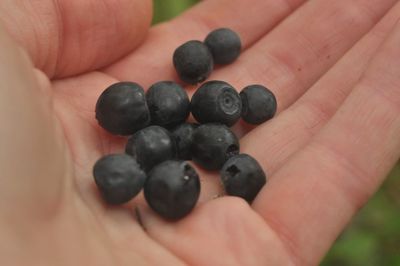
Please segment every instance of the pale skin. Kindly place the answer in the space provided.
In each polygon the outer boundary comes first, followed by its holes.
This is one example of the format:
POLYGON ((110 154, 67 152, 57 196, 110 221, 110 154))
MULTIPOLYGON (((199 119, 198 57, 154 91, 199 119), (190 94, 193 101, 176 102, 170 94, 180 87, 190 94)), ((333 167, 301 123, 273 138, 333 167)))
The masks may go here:
POLYGON ((0 170, 0 255, 5 265, 317 265, 354 214, 362 207, 377 189, 400 156, 400 23, 400 5, 394 0, 337 0, 258 0, 250 1, 234 0, 207 0, 170 22, 149 29, 151 17, 151 2, 142 0, 108 0, 12 1, 0 1, 0 77, 2 82, 0 93, 0 170), (234 64, 215 70, 210 78, 226 80, 238 89, 252 83, 265 84, 276 94, 279 106, 276 118, 256 128, 238 126, 235 130, 241 134, 241 149, 258 159, 268 174, 268 182, 251 206, 240 199, 231 197, 214 198, 220 191, 217 174, 199 170, 202 180, 202 190, 199 204, 189 216, 177 222, 162 220, 145 205, 142 196, 121 207, 110 207, 103 203, 94 185, 91 171, 95 161, 104 154, 122 152, 125 138, 111 136, 97 125, 94 114, 94 106, 98 96, 110 84, 122 80, 136 81, 146 88, 158 80, 177 80, 171 62, 172 51, 180 44, 189 39, 203 39, 210 30, 220 26, 233 28, 241 35, 244 46, 242 55, 234 64), (135 209, 140 211, 143 225, 139 225, 135 209))

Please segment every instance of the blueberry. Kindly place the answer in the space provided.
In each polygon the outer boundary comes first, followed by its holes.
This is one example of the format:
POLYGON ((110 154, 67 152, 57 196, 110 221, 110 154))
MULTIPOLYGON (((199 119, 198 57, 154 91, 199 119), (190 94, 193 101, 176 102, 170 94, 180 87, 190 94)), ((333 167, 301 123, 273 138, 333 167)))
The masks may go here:
POLYGON ((143 169, 147 172, 154 166, 166 160, 174 158, 175 154, 175 145, 171 137, 169 132, 165 129, 159 126, 150 126, 139 131, 129 138, 125 149, 126 153, 134 157, 143 169))
POLYGON ((150 115, 145 98, 144 89, 137 84, 130 82, 119 82, 108 87, 100 96, 96 105, 96 118, 101 126, 112 134, 124 135, 128 135, 132 134, 138 130, 147 126, 150 122, 150 115))
POLYGON ((211 52, 214 60, 215 64, 227 64, 231 63, 239 56, 241 49, 241 42, 240 38, 238 34, 232 30, 227 28, 221 28, 215 30, 208 34, 204 42, 211 52))
POLYGON ((251 85, 244 88, 240 93, 240 98, 241 96, 243 106, 242 111, 242 119, 248 123, 253 124, 260 124, 270 119, 275 115, 277 108, 277 102, 275 97, 273 93, 265 87, 261 85, 251 85))
POLYGON ((187 94, 185 90, 178 84, 174 82, 170 81, 162 81, 157 83, 156 83, 150 87, 146 94, 147 103, 150 111, 151 118, 152 124, 168 127, 176 125, 185 121, 189 115, 190 111, 190 102, 187 94))
POLYGON ((198 88, 192 97, 191 104, 192 114, 197 121, 201 123, 209 123, 213 122, 220 123, 230 126, 234 125, 240 118, 242 110, 242 104, 240 96, 234 88, 228 83, 221 81, 208 81, 198 88))
POLYGON ((211 73, 213 69, 213 61, 212 56, 210 52, 206 46, 200 41, 193 40, 187 42, 180 46, 176 49, 173 55, 173 63, 178 75, 181 80, 190 84, 196 84, 202 82, 208 78, 211 73))
POLYGON ((240 154, 230 158, 223 166, 221 172, 221 180, 223 184, 226 194, 233 196, 237 196, 242 198, 251 203, 259 192, 266 182, 266 176, 263 170, 259 164, 254 158, 249 155, 245 154, 240 154))
POLYGON ((114 154, 105 156, 98 160, 94 166, 93 171, 95 182, 105 201, 111 204, 121 204, 127 202, 138 194, 142 188, 146 178, 146 174, 141 170, 139 165, 134 158, 125 154, 114 154))
POLYGON ((144 185, 144 195, 147 202, 154 211, 163 217, 169 219, 179 219, 189 214, 196 204, 200 193, 200 182, 199 177, 193 167, 186 162, 180 161, 166 161, 154 167, 144 185))
POLYGON ((183 160, 191 160, 192 158, 191 151, 191 147, 193 139, 193 134, 194 130, 198 127, 198 124, 187 123, 183 123, 171 130, 171 133, 176 145, 177 158, 183 160))
POLYGON ((192 154, 193 160, 202 167, 209 170, 219 170, 229 158, 239 153, 239 141, 233 132, 227 127, 221 124, 202 124, 193 132, 192 154))

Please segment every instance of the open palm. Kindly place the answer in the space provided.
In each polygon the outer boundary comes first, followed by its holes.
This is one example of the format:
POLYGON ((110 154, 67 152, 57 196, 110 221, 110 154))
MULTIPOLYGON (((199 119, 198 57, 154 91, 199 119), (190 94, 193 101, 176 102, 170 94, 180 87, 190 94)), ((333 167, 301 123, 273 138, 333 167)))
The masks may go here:
POLYGON ((346 224, 377 188, 400 155, 400 26, 395 25, 400 16, 400 7, 396 0, 353 1, 297 0, 212 0, 204 1, 173 21, 148 29, 151 16, 151 2, 140 0, 76 0, 48 1, 4 1, 0 3, 0 18, 4 27, 0 31, 0 76, 3 84, 0 93, 1 142, 0 163, 0 207, 1 257, 5 265, 260 265, 316 265, 346 224), (199 204, 189 216, 177 222, 167 222, 156 215, 144 204, 142 196, 121 207, 109 207, 102 202, 94 185, 91 171, 94 163, 101 155, 122 151, 126 139, 109 135, 96 124, 93 106, 101 92, 112 83, 122 80, 135 81, 146 87, 159 80, 177 80, 170 60, 173 50, 187 39, 203 39, 208 32, 217 27, 230 27, 240 33, 245 49, 235 64, 214 70, 211 79, 225 80, 237 88, 256 83, 267 85, 277 96, 279 108, 277 118, 254 129, 243 126, 236 129, 241 135, 241 151, 257 157, 270 179, 251 207, 240 199, 231 197, 214 198, 220 192, 217 175, 201 171, 202 190, 199 204), (17 41, 27 52, 17 48, 17 41))

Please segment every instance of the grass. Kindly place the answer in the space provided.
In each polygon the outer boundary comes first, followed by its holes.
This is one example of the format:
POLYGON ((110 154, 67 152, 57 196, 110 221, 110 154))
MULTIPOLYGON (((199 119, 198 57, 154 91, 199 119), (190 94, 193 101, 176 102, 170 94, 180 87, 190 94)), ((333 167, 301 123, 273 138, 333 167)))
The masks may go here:
MULTIPOLYGON (((354 218, 350 224, 337 240, 321 264, 323 266, 360 266, 400 266, 400 165, 398 163, 380 189, 368 203, 354 218)), ((158 23, 169 19, 177 15, 197 2, 197 0, 154 0, 154 15, 153 24, 158 23)))
POLYGON ((400 265, 400 171, 400 166, 398 163, 380 189, 362 210, 356 215, 351 223, 338 239, 326 257, 322 264, 324 266, 342 265, 385 266, 396 266, 400 265))
POLYGON ((154 0, 154 9, 153 24, 159 23, 160 22, 165 21, 177 15, 191 6, 198 2, 198 0, 154 0))

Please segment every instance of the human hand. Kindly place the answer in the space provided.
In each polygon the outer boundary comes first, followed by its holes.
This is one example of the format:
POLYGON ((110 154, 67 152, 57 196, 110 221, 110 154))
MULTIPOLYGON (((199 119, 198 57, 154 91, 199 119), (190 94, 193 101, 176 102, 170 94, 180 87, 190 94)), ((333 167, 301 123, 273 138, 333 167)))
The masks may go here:
POLYGON ((0 73, 3 83, 0 98, 1 133, 0 224, 2 260, 5 265, 123 265, 127 264, 176 265, 185 263, 191 265, 316 265, 344 226, 377 188, 400 155, 399 85, 400 26, 396 23, 400 16, 400 6, 395 0, 353 1, 296 0, 286 1, 260 0, 249 2, 238 0, 205 1, 175 20, 150 29, 147 38, 141 43, 150 19, 150 1, 128 0, 88 1, 68 0, 53 6, 53 1, 31 1, 25 5, 10 1, 0 2, 0 16, 5 28, 0 31, 0 73), (217 175, 201 171, 202 189, 200 203, 189 216, 175 223, 164 221, 147 208, 141 197, 122 207, 110 207, 103 204, 94 185, 91 171, 94 163, 101 155, 123 150, 124 138, 110 136, 97 125, 94 114, 94 106, 98 96, 109 85, 120 80, 136 81, 146 87, 156 81, 176 78, 171 62, 172 51, 181 43, 190 39, 202 39, 212 29, 220 26, 233 28, 241 34, 245 50, 234 64, 213 71, 212 79, 222 79, 239 88, 252 83, 267 85, 277 96, 279 108, 277 117, 255 129, 237 128, 242 133, 241 150, 257 158, 269 176, 269 181, 250 208, 243 200, 234 197, 211 198, 220 192, 217 175), (14 41, 18 40, 29 53, 35 68, 14 41), (139 209, 145 232, 136 219, 135 209, 139 209))

